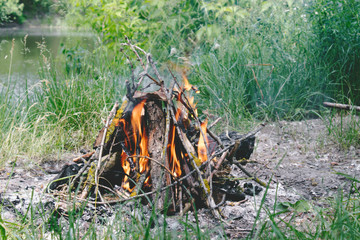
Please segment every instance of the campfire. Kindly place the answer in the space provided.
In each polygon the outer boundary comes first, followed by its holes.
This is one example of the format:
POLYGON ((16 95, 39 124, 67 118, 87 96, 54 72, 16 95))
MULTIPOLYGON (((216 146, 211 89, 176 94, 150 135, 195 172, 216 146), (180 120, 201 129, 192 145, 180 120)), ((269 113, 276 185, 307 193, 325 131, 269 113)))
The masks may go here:
POLYGON ((244 135, 234 132, 226 132, 218 136, 210 130, 220 119, 216 119, 210 126, 207 119, 198 116, 194 97, 199 91, 195 86, 191 85, 184 73, 179 81, 169 68, 168 71, 172 80, 166 84, 156 67, 151 55, 127 40, 122 51, 129 63, 132 73, 130 81, 126 81, 127 93, 121 104, 116 103, 109 114, 104 127, 100 131, 94 143, 94 150, 75 159, 73 164, 64 166, 63 170, 49 185, 48 189, 51 193, 60 197, 60 201, 66 201, 66 194, 71 192, 78 201, 85 201, 97 204, 112 204, 136 198, 142 198, 144 202, 163 210, 183 213, 193 206, 211 208, 215 216, 221 218, 220 214, 216 209, 227 200, 239 201, 245 198, 243 192, 236 181, 231 181, 228 177, 231 165, 235 164, 256 182, 264 186, 266 185, 243 168, 253 150, 255 139, 255 135, 261 128, 244 135), (135 74, 135 66, 131 60, 133 56, 142 67, 142 72, 135 74))

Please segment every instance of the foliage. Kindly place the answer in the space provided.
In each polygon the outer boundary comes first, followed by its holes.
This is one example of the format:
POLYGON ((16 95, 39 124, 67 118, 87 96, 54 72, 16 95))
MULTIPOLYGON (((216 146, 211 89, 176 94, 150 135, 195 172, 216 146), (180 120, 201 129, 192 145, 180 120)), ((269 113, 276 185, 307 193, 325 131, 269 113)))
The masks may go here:
POLYGON ((41 54, 39 57, 41 65, 39 72, 40 81, 33 86, 26 87, 20 96, 15 94, 17 83, 24 81, 9 74, 9 83, 0 86, 0 136, 3 140, 0 144, 0 166, 4 165, 8 159, 16 160, 18 156, 26 155, 27 159, 34 157, 42 159, 52 154, 75 149, 85 145, 90 146, 98 131, 101 127, 101 117, 106 117, 107 109, 111 108, 113 103, 121 97, 125 87, 122 83, 123 77, 128 75, 127 69, 119 67, 117 71, 109 67, 113 61, 106 50, 96 49, 93 55, 76 44, 62 48, 63 54, 54 61, 46 47, 46 43, 42 41, 39 45, 41 54))
POLYGON ((73 22, 76 18, 79 25, 86 23, 100 35, 104 43, 110 48, 118 50, 118 43, 123 41, 125 35, 141 46, 149 46, 152 44, 159 44, 166 43, 170 44, 172 36, 175 35, 179 38, 174 39, 177 43, 180 39, 187 41, 188 38, 194 40, 197 28, 201 27, 204 21, 200 10, 198 1, 193 0, 189 1, 180 0, 172 1, 161 0, 157 1, 130 0, 118 1, 112 0, 98 1, 94 0, 90 1, 71 0, 71 11, 68 16, 73 22), (161 43, 157 40, 161 39, 161 43))
POLYGON ((24 7, 24 4, 20 3, 19 4, 19 0, 0 0, 0 23, 2 23, 6 22, 10 20, 13 20, 22 16, 22 11, 24 7))
MULTIPOLYGON (((280 111, 285 112, 290 109, 298 109, 305 105, 309 108, 315 105, 311 103, 322 98, 314 93, 323 91, 325 81, 318 82, 314 81, 316 72, 312 70, 313 76, 306 73, 303 66, 313 68, 312 62, 309 62, 306 54, 313 47, 308 38, 311 33, 311 27, 304 16, 305 11, 301 3, 271 1, 250 0, 238 2, 228 1, 191 1, 179 0, 170 2, 162 1, 143 1, 137 0, 117 2, 111 0, 99 2, 95 1, 85 2, 74 0, 70 17, 78 16, 78 23, 88 23, 101 37, 105 44, 116 52, 119 48, 118 43, 122 42, 125 35, 149 49, 158 60, 167 59, 174 63, 182 65, 184 59, 195 65, 196 72, 193 76, 197 82, 209 88, 224 91, 223 87, 233 83, 239 87, 226 89, 231 93, 223 95, 229 98, 221 108, 231 110, 238 109, 233 113, 235 118, 243 114, 259 112, 258 117, 271 114, 271 118, 280 111), (294 92, 301 97, 293 103, 287 102, 294 92), (233 98, 238 95, 241 91, 239 102, 232 106, 228 106, 233 98), (231 69, 234 74, 225 76, 226 71, 225 66, 231 69), (226 82, 222 81, 218 73, 227 78, 226 82), (265 94, 260 98, 260 90, 265 94), (271 67, 262 67, 264 63, 271 67), (235 82, 234 79, 243 79, 235 82), (313 89, 310 95, 309 88, 313 89), (209 76, 204 78, 202 74, 209 76), (271 66, 275 67, 273 72, 271 66)), ((209 93, 205 90, 202 101, 215 103, 219 101, 219 93, 209 93)), ((299 114, 294 111, 286 115, 294 115, 299 114)))
POLYGON ((38 17, 42 18, 49 13, 53 14, 64 15, 67 3, 67 0, 0 0, 0 23, 13 22, 24 23, 26 19, 29 19, 38 17))
MULTIPOLYGON (((21 140, 29 131, 29 141, 36 142, 35 138, 40 137, 42 141, 52 141, 47 149, 70 149, 84 144, 86 132, 95 133, 101 117, 116 99, 120 97, 123 90, 123 80, 129 73, 123 57, 119 52, 119 43, 124 41, 124 35, 129 36, 133 42, 138 42, 154 55, 155 59, 167 66, 175 66, 179 72, 186 71, 191 82, 200 87, 201 92, 197 97, 199 111, 212 115, 225 116, 229 125, 239 128, 256 119, 264 120, 273 119, 296 119, 317 116, 314 112, 319 110, 323 100, 331 98, 338 100, 347 95, 344 87, 348 86, 352 94, 358 90, 350 84, 351 72, 355 73, 356 68, 344 68, 340 71, 335 71, 335 67, 343 63, 349 67, 357 55, 349 50, 357 48, 356 17, 345 2, 341 6, 346 10, 343 15, 324 11, 320 14, 320 6, 325 5, 325 0, 317 2, 275 1, 248 0, 242 1, 203 1, 187 0, 165 1, 115 0, 91 1, 70 0, 69 5, 69 13, 68 18, 79 25, 87 24, 95 30, 102 41, 93 51, 69 44, 62 45, 60 57, 55 63, 48 55, 45 47, 42 51, 43 67, 40 72, 40 83, 18 102, 11 99, 11 88, 6 98, 2 93, 0 107, 0 121, 2 129, 12 129, 10 125, 16 123, 21 132, 13 132, 10 137, 6 137, 10 130, 4 131, 4 149, 9 150, 8 155, 19 147, 10 147, 9 141, 21 140), (330 41, 319 44, 318 38, 324 39, 332 33, 336 42, 329 48, 330 41), (335 21, 343 22, 347 15, 351 24, 339 28, 331 23, 335 21), (49 131, 54 124, 58 127, 52 136, 45 138, 41 131, 49 131), (340 54, 341 46, 347 46, 349 54, 340 54), (321 20, 328 25, 320 25, 321 20)), ((51 8, 50 0, 35 2, 51 8)), ((39 149, 30 144, 22 149, 29 149, 39 149)), ((349 101, 356 102, 355 95, 349 98, 349 101)))
POLYGON ((51 5, 55 3, 55 1, 53 0, 20 0, 24 7, 23 10, 23 14, 24 14, 26 18, 32 18, 37 16, 40 15, 40 16, 44 14, 45 13, 49 12, 50 8, 51 5))

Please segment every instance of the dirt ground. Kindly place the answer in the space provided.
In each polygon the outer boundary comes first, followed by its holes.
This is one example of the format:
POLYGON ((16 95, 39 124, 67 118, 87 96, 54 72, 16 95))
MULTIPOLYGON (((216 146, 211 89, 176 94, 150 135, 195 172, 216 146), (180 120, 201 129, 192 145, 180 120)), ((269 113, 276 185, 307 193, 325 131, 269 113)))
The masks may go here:
MULTIPOLYGON (((352 146, 346 150, 341 150, 339 146, 328 133, 327 124, 320 119, 297 122, 288 122, 282 121, 269 124, 256 135, 256 142, 254 152, 250 159, 254 163, 249 163, 244 167, 265 182, 272 180, 266 196, 265 207, 272 207, 275 201, 293 203, 301 199, 314 200, 321 199, 336 194, 338 189, 343 187, 347 190, 349 181, 341 175, 336 174, 336 172, 344 173, 354 177, 360 176, 360 149, 352 146)), ((74 156, 67 155, 62 157, 65 161, 49 161, 39 164, 25 164, 20 162, 12 163, 0 171, 0 200, 3 204, 1 215, 3 220, 15 221, 16 212, 24 214, 31 200, 33 204, 53 202, 52 198, 43 194, 45 186, 54 176, 54 170, 58 170, 74 156)), ((226 202, 220 209, 225 219, 225 223, 220 223, 211 216, 209 210, 203 209, 199 211, 199 220, 201 227, 213 228, 219 226, 224 229, 230 238, 237 238, 245 236, 251 229, 259 208, 265 189, 256 196, 247 196, 246 202, 226 202)), ((183 226, 178 224, 179 216, 174 216, 167 219, 169 229, 181 231, 183 226)), ((248 177, 234 165, 231 173, 234 178, 244 179, 248 177)), ((260 216, 265 219, 266 213, 262 211, 260 216)), ((250 181, 242 180, 242 184, 250 181)))

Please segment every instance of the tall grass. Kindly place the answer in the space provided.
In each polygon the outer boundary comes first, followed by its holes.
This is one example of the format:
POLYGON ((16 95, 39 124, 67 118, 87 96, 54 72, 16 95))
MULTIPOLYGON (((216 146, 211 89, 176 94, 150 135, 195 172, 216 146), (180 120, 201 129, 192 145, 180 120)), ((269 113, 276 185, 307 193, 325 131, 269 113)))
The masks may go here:
POLYGON ((359 105, 360 101, 357 96, 360 94, 360 71, 358 66, 360 62, 359 52, 360 50, 360 37, 358 31, 360 24, 360 3, 357 1, 347 1, 341 0, 337 1, 322 0, 313 2, 312 17, 314 24, 314 34, 316 34, 316 39, 317 51, 321 52, 319 59, 327 69, 330 79, 337 84, 337 89, 333 92, 333 96, 339 101, 344 102, 350 101, 354 104, 359 105))
POLYGON ((260 119, 299 119, 313 116, 312 111, 319 110, 323 100, 329 97, 335 88, 335 83, 326 74, 326 70, 317 60, 321 53, 317 51, 313 36, 312 29, 307 11, 303 4, 299 3, 289 6, 281 2, 272 2, 270 10, 264 10, 254 4, 250 6, 254 8, 245 19, 235 16, 235 21, 242 22, 235 26, 229 25, 225 27, 218 38, 207 48, 203 48, 198 51, 194 61, 196 71, 193 75, 195 82, 203 87, 201 102, 205 105, 212 106, 213 113, 221 115, 229 114, 234 122, 239 125, 239 120, 250 116, 260 119))

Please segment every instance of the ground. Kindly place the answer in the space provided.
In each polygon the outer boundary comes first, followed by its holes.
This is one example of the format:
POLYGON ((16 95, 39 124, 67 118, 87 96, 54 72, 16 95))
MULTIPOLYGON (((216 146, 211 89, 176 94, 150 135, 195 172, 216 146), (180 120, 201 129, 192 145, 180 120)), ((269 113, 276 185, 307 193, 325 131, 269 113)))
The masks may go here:
MULTIPOLYGON (((355 177, 360 175, 360 149, 355 147, 343 148, 338 144, 328 130, 329 123, 321 119, 316 119, 307 121, 291 122, 282 121, 268 124, 256 135, 256 145, 250 160, 253 161, 245 166, 248 171, 253 173, 262 180, 270 183, 264 203, 264 206, 271 209, 275 202, 279 203, 286 202, 294 203, 302 199, 308 200, 315 204, 319 200, 335 194, 339 188, 348 189, 349 181, 342 175, 335 173, 343 173, 355 177)), ((37 165, 33 163, 25 164, 21 162, 11 163, 6 167, 0 170, 0 200, 3 201, 2 219, 15 222, 16 212, 25 213, 30 201, 34 203, 45 202, 52 202, 51 198, 42 194, 47 184, 55 175, 50 173, 55 169, 59 169, 74 156, 68 155, 63 157, 64 161, 48 161, 37 165)), ((265 211, 258 211, 265 192, 265 187, 262 192, 255 197, 247 196, 247 200, 240 202, 227 202, 220 208, 225 220, 222 224, 212 218, 210 211, 203 209, 199 211, 199 226, 212 229, 214 225, 224 229, 230 238, 236 238, 246 236, 251 229, 258 212, 262 218, 266 218, 265 211)), ((182 230, 182 225, 178 224, 179 216, 167 218, 168 228, 175 230, 182 230)), ((234 165, 231 173, 233 177, 241 179, 242 183, 251 181, 234 165)), ((190 217, 190 221, 196 221, 190 217)))

